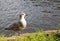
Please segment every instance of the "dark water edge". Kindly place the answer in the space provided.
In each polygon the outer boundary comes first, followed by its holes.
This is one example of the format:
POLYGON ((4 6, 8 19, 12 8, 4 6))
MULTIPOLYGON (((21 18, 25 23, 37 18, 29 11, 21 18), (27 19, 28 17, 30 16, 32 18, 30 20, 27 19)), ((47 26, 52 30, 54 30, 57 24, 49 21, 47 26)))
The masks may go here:
POLYGON ((26 16, 27 24, 28 24, 26 29, 20 32, 22 33, 29 32, 33 32, 38 29, 48 30, 52 29, 56 29, 56 25, 60 24, 60 0, 11 0, 7 1, 9 0, 3 0, 5 1, 0 0, 0 33, 7 34, 12 33, 12 34, 16 32, 9 31, 5 31, 4 28, 8 27, 8 25, 18 20, 18 16, 20 12, 24 12, 29 15, 28 16, 27 18, 26 16))

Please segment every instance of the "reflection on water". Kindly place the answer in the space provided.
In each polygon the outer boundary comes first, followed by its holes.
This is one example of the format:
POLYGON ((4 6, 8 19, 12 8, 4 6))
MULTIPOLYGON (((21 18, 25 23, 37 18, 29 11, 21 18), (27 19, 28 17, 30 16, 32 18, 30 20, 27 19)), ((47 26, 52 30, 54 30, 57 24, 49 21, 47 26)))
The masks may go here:
MULTIPOLYGON (((19 12, 24 12, 30 16, 26 17, 27 22, 28 24, 26 29, 35 29, 35 30, 38 29, 42 29, 46 30, 51 29, 55 29, 56 25, 59 24, 60 24, 60 0, 11 0, 7 1, 9 0, 3 0, 5 1, 0 0, 0 32, 1 34, 3 30, 4 34, 6 31, 4 30, 3 29, 9 25, 9 24, 14 22, 18 20, 18 16, 19 12)), ((34 30, 30 30, 32 31, 34 30)), ((24 32, 23 30, 22 32, 24 32)))

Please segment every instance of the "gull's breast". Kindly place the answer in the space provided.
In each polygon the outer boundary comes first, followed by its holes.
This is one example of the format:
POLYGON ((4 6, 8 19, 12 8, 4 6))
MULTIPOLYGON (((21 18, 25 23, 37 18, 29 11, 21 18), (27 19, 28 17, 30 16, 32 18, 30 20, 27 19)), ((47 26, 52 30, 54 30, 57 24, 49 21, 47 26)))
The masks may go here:
POLYGON ((23 28, 25 28, 27 24, 25 19, 21 19, 20 22, 22 22, 23 28))

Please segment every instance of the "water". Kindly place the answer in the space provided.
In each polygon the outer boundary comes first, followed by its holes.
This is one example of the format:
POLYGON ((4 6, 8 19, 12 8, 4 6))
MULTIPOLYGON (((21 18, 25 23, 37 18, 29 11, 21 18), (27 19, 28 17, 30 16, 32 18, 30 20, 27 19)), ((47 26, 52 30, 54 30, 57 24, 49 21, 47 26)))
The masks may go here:
MULTIPOLYGON (((4 33, 5 35, 6 32, 10 33, 8 32, 10 31, 5 31, 4 28, 8 27, 8 25, 18 20, 18 16, 20 12, 24 12, 29 15, 27 16, 29 17, 26 17, 27 22, 28 24, 26 29, 28 30, 24 30, 30 32, 31 32, 37 29, 42 29, 47 30, 52 29, 56 29, 56 25, 59 24, 60 24, 60 0, 3 0, 5 1, 0 0, 0 33, 4 33)), ((23 30, 22 32, 24 32, 23 30)))

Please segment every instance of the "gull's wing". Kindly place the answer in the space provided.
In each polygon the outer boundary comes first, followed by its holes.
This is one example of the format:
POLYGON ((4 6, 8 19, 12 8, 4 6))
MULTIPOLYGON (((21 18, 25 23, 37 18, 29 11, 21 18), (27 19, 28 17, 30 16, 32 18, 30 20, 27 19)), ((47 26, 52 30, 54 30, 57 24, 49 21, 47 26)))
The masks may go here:
POLYGON ((16 22, 8 26, 10 27, 6 28, 6 30, 18 30, 22 28, 23 28, 23 24, 19 21, 20 22, 16 22))

